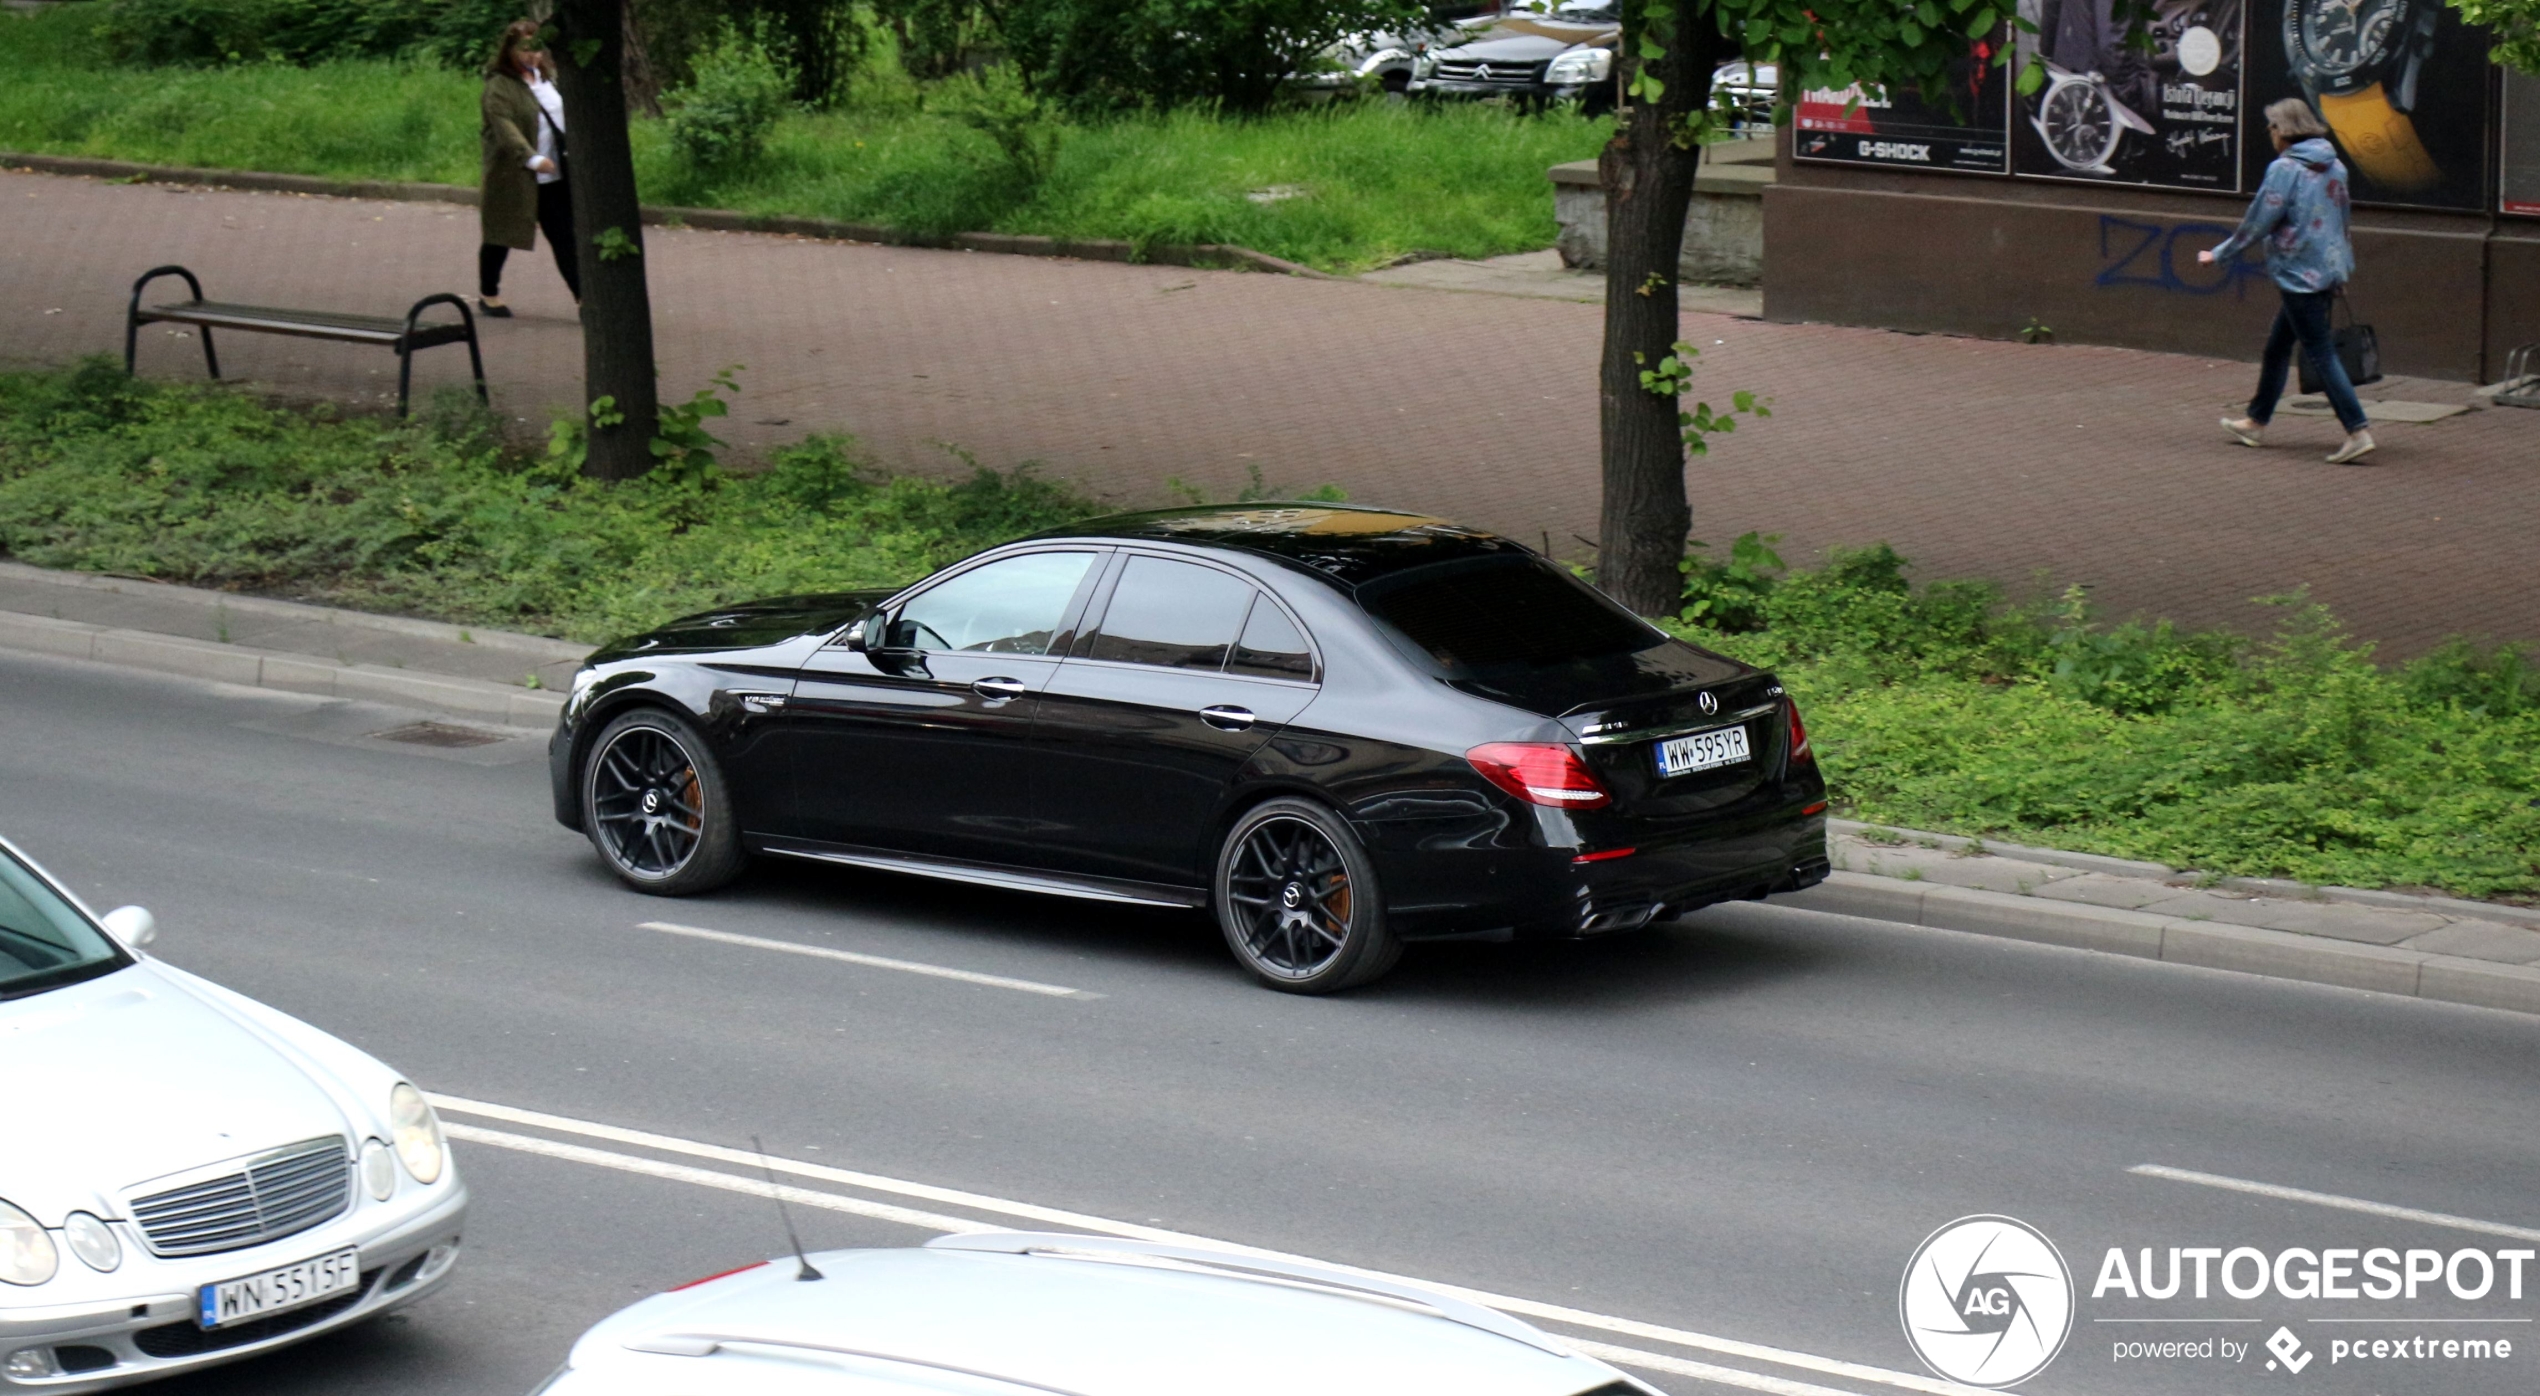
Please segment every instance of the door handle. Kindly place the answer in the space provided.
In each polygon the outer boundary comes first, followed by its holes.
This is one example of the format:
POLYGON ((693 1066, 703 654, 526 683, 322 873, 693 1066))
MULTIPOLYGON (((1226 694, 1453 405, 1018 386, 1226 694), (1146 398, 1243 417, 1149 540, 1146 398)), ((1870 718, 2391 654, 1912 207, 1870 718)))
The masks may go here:
POLYGON ((993 700, 1005 700, 1024 696, 1028 691, 1026 684, 1019 680, 1007 677, 989 677, 974 681, 971 686, 972 690, 981 697, 993 700))
POLYGON ((1222 730, 1240 732, 1248 729, 1257 721, 1256 715, 1252 711, 1238 706, 1218 705, 1201 709, 1199 715, 1204 723, 1222 730))

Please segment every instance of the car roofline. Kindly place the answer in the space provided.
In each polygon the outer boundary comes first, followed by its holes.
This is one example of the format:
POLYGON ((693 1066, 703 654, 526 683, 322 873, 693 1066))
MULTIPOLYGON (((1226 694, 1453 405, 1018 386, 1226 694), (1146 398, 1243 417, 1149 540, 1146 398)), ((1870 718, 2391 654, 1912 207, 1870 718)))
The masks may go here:
POLYGON ((1530 1346, 1558 1358, 1577 1358, 1580 1354, 1532 1326, 1487 1307, 1412 1284, 1271 1256, 1075 1233, 989 1232, 944 1235, 927 1242, 925 1249, 1020 1255, 1130 1256, 1177 1261, 1210 1270, 1278 1277, 1413 1304, 1449 1321, 1530 1346))
POLYGON ((725 1345, 768 1347, 862 1358, 966 1376, 1057 1396, 1087 1396, 1080 1392, 1009 1374, 968 1367, 916 1355, 826 1343, 788 1335, 725 1331, 681 1331, 631 1339, 620 1345, 627 1350, 656 1355, 691 1357, 709 1356, 725 1345))

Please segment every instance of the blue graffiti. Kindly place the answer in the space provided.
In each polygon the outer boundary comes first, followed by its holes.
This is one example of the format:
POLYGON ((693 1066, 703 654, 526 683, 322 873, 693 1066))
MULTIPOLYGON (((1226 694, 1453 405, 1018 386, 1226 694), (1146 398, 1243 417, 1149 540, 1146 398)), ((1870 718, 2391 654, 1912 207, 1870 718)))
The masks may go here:
POLYGON ((2099 223, 2099 249, 2102 265, 2093 282, 2099 288, 2142 286, 2171 293, 2205 296, 2231 291, 2236 299, 2245 297, 2248 281, 2265 278, 2262 250, 2252 246, 2233 262, 2208 266, 2196 262, 2196 252, 2219 244, 2233 232, 2233 225, 2198 222, 2181 223, 2168 227, 2102 214, 2099 223))

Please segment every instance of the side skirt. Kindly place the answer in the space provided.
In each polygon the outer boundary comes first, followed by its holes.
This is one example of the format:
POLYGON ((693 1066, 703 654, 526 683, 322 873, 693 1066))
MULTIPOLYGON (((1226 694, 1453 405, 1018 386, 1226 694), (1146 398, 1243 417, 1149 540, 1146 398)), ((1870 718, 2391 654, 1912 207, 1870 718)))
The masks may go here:
POLYGON ((750 839, 753 852, 906 874, 1003 889, 1119 904, 1195 909, 1207 906, 1207 894, 1200 889, 1107 878, 1087 877, 856 846, 821 844, 782 838, 750 839))

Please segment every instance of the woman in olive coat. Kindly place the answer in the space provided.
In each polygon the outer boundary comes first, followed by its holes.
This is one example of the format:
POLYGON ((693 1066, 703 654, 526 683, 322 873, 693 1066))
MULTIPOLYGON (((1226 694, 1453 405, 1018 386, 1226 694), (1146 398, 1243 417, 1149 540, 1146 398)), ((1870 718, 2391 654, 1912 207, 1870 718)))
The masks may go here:
POLYGON ((579 305, 580 291, 569 187, 564 177, 564 109, 535 22, 524 20, 508 25, 487 68, 483 94, 480 280, 479 308, 487 316, 508 317, 513 313, 500 297, 500 279, 510 249, 532 249, 536 231, 544 230, 559 273, 579 305))

